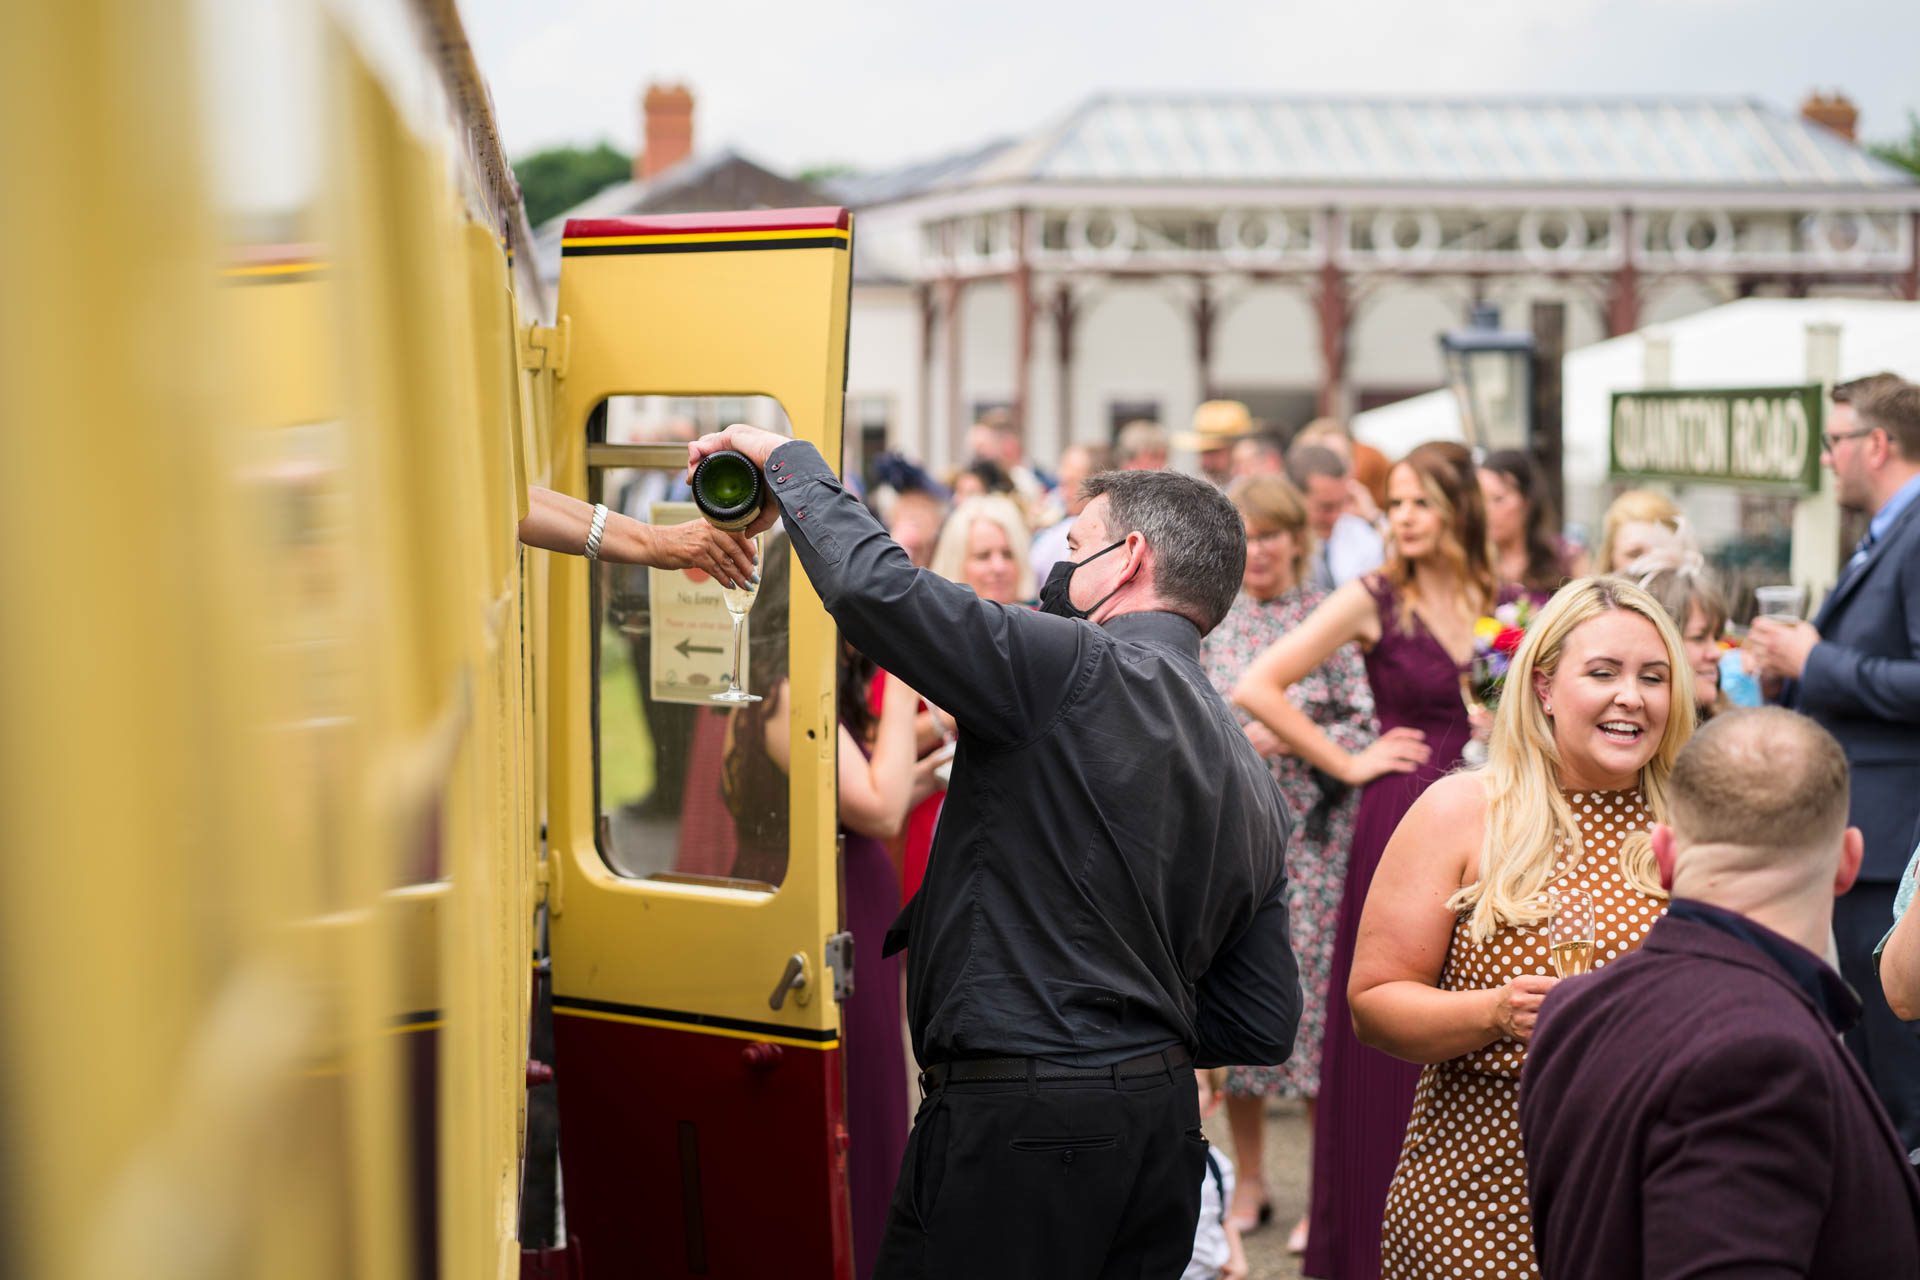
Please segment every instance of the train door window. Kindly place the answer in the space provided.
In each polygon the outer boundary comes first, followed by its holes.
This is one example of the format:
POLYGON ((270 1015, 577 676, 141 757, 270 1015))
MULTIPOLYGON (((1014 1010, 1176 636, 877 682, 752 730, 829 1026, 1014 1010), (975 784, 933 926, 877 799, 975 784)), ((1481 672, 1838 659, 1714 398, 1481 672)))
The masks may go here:
MULTIPOLYGON (((713 698, 728 687, 733 655, 734 622, 721 586, 697 570, 671 571, 600 562, 591 580, 590 607, 594 611, 595 778, 599 852, 614 871, 629 877, 772 891, 784 880, 789 841, 787 649, 791 556, 788 542, 778 526, 762 536, 761 582, 745 613, 739 682, 758 702, 728 705, 713 698)), ((686 441, 735 420, 791 435, 786 415, 770 397, 630 397, 605 400, 589 422, 588 499, 650 524, 673 524, 698 518, 685 481, 686 441)))

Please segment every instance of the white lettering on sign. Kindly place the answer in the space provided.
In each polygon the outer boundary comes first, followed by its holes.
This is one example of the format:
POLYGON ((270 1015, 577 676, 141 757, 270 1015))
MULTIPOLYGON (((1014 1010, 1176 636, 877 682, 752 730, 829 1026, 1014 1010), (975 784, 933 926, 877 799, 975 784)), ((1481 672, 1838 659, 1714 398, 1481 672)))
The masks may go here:
POLYGON ((1616 398, 1613 422, 1613 457, 1616 471, 1723 482, 1797 483, 1804 480, 1816 425, 1810 421, 1802 391, 1682 394, 1622 395, 1616 398))
POLYGON ((1732 415, 1732 477, 1786 481, 1796 480, 1802 472, 1809 441, 1809 426, 1803 404, 1798 398, 1757 397, 1734 399, 1732 415))
POLYGON ((1727 466, 1727 409, 1724 401, 1691 397, 1645 401, 1621 398, 1615 422, 1616 455, 1621 469, 1650 472, 1724 474, 1727 466))

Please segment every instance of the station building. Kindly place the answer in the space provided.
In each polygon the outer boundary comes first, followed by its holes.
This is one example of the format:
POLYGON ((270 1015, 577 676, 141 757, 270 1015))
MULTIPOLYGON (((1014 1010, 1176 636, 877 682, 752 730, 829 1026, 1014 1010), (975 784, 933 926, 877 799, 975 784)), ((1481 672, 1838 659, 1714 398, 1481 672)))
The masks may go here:
POLYGON ((1011 409, 1042 459, 1070 441, 1105 441, 1125 422, 1145 416, 1181 428, 1202 399, 1237 398, 1272 425, 1289 429, 1321 413, 1342 417, 1442 386, 1438 333, 1461 326, 1476 299, 1499 306, 1509 328, 1524 327, 1533 300, 1562 300, 1570 348, 1751 296, 1920 297, 1920 180, 1855 145, 1856 113, 1844 98, 1813 96, 1796 115, 1753 100, 1668 98, 1418 99, 1136 93, 1099 96, 1030 135, 896 171, 837 182, 830 193, 858 210, 848 413, 870 448, 881 440, 939 464, 957 460, 970 422, 991 408, 1011 409))
MULTIPOLYGON (((1671 98, 1384 98, 1137 93, 1098 96, 1032 133, 886 171, 806 184, 733 152, 696 150, 693 96, 681 86, 653 86, 642 101, 644 145, 632 176, 536 231, 544 276, 556 280, 564 219, 839 202, 857 210, 847 409, 852 458, 895 447, 938 466, 960 461, 967 426, 991 409, 1012 410, 1035 457, 1049 459, 1068 441, 1100 442, 1137 417, 1183 428, 1199 401, 1231 397, 1282 430, 1323 414, 1347 418, 1442 386, 1438 333, 1461 326, 1476 300, 1499 307, 1509 328, 1524 328, 1533 301, 1562 301, 1569 349, 1750 297, 1920 298, 1920 180, 1856 145, 1857 112, 1843 97, 1814 95, 1795 114, 1755 100, 1671 98)), ((626 416, 756 417, 754 404, 726 398, 625 410, 626 416)))

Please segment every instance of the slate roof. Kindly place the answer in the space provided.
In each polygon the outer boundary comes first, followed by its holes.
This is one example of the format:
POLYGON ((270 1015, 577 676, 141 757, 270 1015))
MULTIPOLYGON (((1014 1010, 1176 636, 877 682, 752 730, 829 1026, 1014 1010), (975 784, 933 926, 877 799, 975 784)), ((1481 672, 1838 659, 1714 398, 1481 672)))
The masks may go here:
POLYGON ((1880 160, 1826 128, 1758 100, 1636 97, 1419 98, 1128 93, 1097 96, 1023 140, 988 147, 841 185, 854 205, 884 203, 929 191, 999 184, 1220 184, 1328 186, 1564 186, 1643 189, 1653 188, 1898 190, 1920 188, 1920 179, 1880 160))

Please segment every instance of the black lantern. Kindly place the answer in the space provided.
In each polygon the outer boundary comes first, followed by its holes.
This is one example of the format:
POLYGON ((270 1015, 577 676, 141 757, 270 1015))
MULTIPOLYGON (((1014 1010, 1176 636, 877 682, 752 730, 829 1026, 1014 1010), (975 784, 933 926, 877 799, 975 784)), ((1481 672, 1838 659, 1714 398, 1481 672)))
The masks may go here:
POLYGON ((1474 304, 1468 328, 1439 335, 1448 381, 1455 394, 1467 442, 1477 450, 1529 449, 1532 437, 1533 363, 1535 341, 1531 334, 1500 331, 1498 309, 1485 303, 1474 304))

